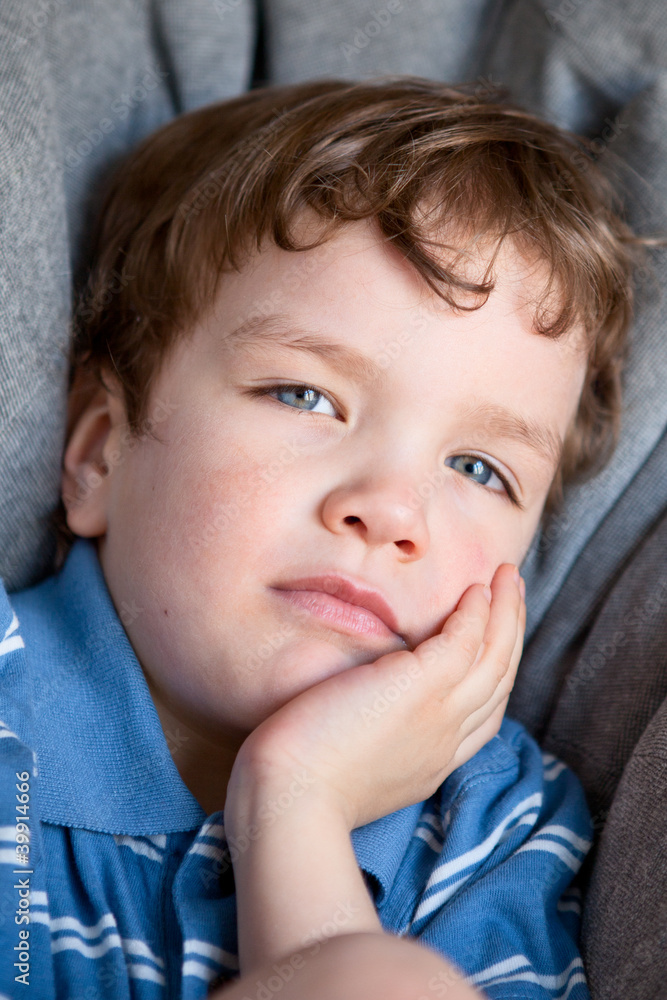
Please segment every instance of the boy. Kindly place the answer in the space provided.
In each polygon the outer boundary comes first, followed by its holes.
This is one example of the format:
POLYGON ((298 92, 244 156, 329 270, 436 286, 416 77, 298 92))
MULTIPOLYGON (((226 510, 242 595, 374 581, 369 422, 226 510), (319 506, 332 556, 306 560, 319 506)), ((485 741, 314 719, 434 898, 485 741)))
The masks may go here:
POLYGON ((224 997, 471 997, 477 984, 490 997, 587 997, 577 949, 577 892, 563 895, 590 846, 590 822, 578 780, 503 714, 521 652, 526 612, 518 570, 546 504, 557 500, 562 483, 609 454, 619 410, 619 377, 629 319, 632 236, 612 210, 609 194, 593 165, 576 166, 574 141, 526 113, 418 78, 355 84, 325 81, 253 93, 176 119, 142 144, 116 176, 102 212, 93 273, 79 310, 62 493, 72 548, 60 573, 0 604, 2 780, 4 943, 0 988, 11 997, 29 983, 40 997, 201 997, 227 979, 224 997))

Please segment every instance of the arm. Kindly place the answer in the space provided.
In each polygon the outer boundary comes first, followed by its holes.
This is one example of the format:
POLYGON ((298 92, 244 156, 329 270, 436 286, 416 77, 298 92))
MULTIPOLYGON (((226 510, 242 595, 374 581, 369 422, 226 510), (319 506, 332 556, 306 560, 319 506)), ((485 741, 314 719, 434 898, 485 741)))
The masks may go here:
POLYGON ((312 786, 297 797, 289 795, 289 780, 249 783, 237 802, 231 826, 236 838, 256 829, 260 832, 249 849, 240 855, 234 866, 237 891, 237 913, 241 969, 245 971, 279 959, 300 949, 312 957, 319 949, 318 940, 327 936, 327 932, 346 934, 362 932, 382 933, 381 925, 357 862, 343 816, 312 786), (260 825, 269 802, 285 802, 284 811, 269 828, 260 825))

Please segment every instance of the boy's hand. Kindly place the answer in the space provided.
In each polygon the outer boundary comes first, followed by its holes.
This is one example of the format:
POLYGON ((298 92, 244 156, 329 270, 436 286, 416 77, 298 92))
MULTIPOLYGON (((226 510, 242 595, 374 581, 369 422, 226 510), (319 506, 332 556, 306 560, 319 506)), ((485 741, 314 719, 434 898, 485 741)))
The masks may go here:
POLYGON ((253 731, 241 747, 231 775, 225 807, 226 822, 241 821, 249 788, 278 792, 299 772, 308 774, 308 796, 342 816, 349 830, 429 797, 454 769, 475 754, 499 729, 521 655, 525 625, 525 604, 511 564, 502 564, 493 576, 491 607, 479 583, 467 589, 439 634, 424 641, 412 651, 397 651, 335 675, 311 687, 280 708, 253 731))

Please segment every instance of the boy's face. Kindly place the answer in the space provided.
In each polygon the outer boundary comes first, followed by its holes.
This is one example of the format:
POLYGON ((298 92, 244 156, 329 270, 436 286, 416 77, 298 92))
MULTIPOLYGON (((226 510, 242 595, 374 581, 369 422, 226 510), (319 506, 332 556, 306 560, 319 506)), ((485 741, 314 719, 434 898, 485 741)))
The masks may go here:
POLYGON ((356 632, 294 604, 283 588, 299 578, 341 573, 385 595, 409 650, 439 630, 469 584, 489 582, 500 562, 521 563, 536 527, 559 458, 548 445, 563 439, 577 408, 586 362, 573 334, 559 343, 531 332, 532 302, 542 286, 512 249, 504 249, 496 267, 497 285, 485 306, 455 315, 368 224, 351 223, 326 245, 300 254, 267 247, 246 268, 223 278, 215 308, 168 357, 153 386, 147 413, 157 435, 129 441, 121 402, 112 396, 96 411, 95 425, 110 471, 69 513, 69 525, 79 534, 99 538, 99 553, 109 590, 155 695, 201 733, 243 736, 287 700, 331 674, 406 647, 399 636, 376 623, 376 634, 356 632), (365 381, 361 371, 341 371, 333 351, 311 352, 250 339, 252 322, 269 314, 284 313, 284 335, 315 347, 331 341, 359 352, 377 375, 365 381), (504 476, 522 506, 513 503, 498 474, 504 476), (282 382, 271 397, 256 391, 282 382), (244 338, 232 332, 245 323, 244 338))

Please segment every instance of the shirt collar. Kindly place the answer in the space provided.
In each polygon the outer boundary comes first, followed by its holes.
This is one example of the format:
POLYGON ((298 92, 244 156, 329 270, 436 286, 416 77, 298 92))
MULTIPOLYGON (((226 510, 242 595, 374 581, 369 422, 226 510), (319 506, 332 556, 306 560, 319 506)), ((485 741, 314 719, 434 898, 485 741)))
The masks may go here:
MULTIPOLYGON (((200 827, 207 815, 182 780, 169 750, 145 677, 108 592, 94 541, 77 538, 61 571, 33 588, 12 595, 34 680, 34 718, 40 722, 30 742, 38 754, 40 814, 44 822, 135 836, 188 830, 200 827)), ((352 843, 359 866, 378 881, 380 903, 391 887, 416 826, 423 802, 397 811, 352 831, 352 843)))

